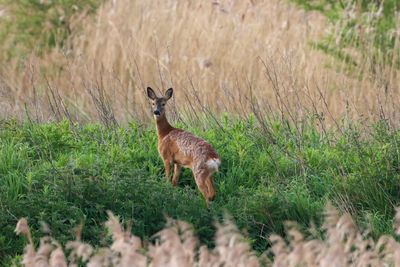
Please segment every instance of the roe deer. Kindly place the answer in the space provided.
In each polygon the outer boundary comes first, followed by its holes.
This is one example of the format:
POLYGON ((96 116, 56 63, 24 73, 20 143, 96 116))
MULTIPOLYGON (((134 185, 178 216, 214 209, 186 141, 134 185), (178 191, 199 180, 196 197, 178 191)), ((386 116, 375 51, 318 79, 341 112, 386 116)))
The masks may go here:
POLYGON ((171 173, 172 165, 174 165, 174 174, 172 180, 173 186, 177 185, 182 166, 191 169, 194 175, 195 181, 200 191, 206 200, 207 208, 209 208, 209 202, 214 200, 215 192, 213 182, 213 174, 218 171, 218 168, 221 162, 219 156, 213 146, 201 138, 184 130, 172 127, 167 120, 165 110, 165 106, 167 102, 172 96, 173 92, 172 88, 168 89, 164 97, 159 98, 149 86, 146 93, 152 102, 154 117, 156 121, 156 126, 158 138, 158 151, 164 163, 166 178, 171 182, 171 173))

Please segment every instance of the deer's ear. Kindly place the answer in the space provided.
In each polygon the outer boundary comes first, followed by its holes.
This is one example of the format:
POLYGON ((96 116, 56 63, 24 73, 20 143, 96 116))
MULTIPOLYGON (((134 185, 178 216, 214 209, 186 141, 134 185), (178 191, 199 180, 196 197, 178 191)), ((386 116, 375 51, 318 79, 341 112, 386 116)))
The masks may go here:
POLYGON ((173 88, 170 88, 166 91, 164 99, 165 98, 167 100, 168 100, 172 97, 173 93, 173 88))
POLYGON ((153 100, 156 99, 156 95, 152 88, 148 87, 147 88, 147 94, 149 98, 153 100))

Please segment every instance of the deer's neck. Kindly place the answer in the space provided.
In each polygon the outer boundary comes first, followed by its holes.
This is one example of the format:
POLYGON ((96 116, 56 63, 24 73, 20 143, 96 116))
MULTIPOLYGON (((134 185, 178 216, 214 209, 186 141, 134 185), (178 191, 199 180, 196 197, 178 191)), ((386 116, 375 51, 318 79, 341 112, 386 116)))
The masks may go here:
POLYGON ((164 114, 157 118, 156 119, 156 127, 159 140, 160 139, 161 139, 167 135, 170 134, 168 133, 174 129, 169 123, 166 117, 165 112, 164 114))

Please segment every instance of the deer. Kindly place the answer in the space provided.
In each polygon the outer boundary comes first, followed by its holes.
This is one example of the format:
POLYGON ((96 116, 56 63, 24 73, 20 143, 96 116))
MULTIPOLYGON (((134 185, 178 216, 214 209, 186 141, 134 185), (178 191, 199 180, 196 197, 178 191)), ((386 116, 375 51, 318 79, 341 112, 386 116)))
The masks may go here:
POLYGON ((216 193, 214 187, 214 174, 217 172, 221 162, 220 158, 215 149, 212 145, 203 139, 191 133, 187 132, 182 129, 172 127, 169 123, 166 116, 166 104, 173 94, 173 88, 168 89, 163 97, 157 97, 152 88, 148 87, 147 92, 148 97, 151 101, 153 113, 156 124, 156 129, 158 137, 158 151, 164 163, 165 174, 168 181, 171 182, 171 171, 174 166, 174 171, 172 179, 173 186, 177 186, 182 167, 191 169, 197 186, 206 201, 207 210, 210 210, 209 203, 214 200, 216 193))

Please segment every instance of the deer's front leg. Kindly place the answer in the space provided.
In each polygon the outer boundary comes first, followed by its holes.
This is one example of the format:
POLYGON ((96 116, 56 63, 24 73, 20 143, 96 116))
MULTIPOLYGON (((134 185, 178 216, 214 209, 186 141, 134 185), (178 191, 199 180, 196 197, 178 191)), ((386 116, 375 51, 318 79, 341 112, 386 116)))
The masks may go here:
POLYGON ((174 186, 177 186, 179 179, 179 178, 181 171, 182 166, 176 163, 174 165, 174 173, 173 177, 172 182, 174 186))
POLYGON ((163 160, 164 162, 165 174, 168 181, 171 181, 171 173, 172 165, 172 161, 171 161, 164 159, 163 160))

